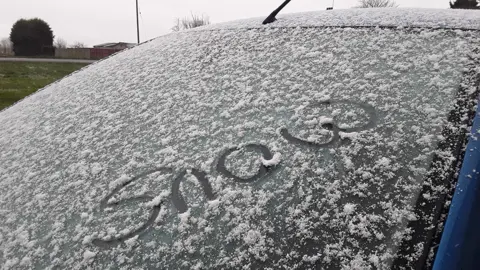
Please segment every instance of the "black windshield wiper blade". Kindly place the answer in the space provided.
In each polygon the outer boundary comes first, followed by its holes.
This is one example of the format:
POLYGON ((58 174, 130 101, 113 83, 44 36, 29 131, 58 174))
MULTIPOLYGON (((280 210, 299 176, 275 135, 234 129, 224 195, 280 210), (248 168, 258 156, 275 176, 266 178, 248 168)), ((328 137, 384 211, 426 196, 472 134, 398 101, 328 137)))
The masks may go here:
POLYGON ((276 9, 264 20, 262 24, 268 24, 273 22, 276 21, 276 15, 292 0, 287 0, 284 2, 276 9))

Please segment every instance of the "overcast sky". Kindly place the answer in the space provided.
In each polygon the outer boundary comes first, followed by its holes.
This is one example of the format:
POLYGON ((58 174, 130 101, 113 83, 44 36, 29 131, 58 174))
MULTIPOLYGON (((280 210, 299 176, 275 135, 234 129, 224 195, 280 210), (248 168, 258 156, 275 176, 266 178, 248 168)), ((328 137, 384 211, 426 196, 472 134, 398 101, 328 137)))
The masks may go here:
MULTIPOLYGON (((11 1, 3 0, 0 10, 0 38, 8 37, 13 23, 20 18, 27 18, 38 17, 49 23, 56 37, 64 38, 68 43, 79 41, 90 46, 106 42, 136 42, 135 0, 15 0, 11 1)), ((170 32, 175 18, 187 16, 190 12, 208 15, 212 23, 223 22, 238 19, 253 17, 265 17, 279 5, 283 0, 171 0, 167 1, 151 0, 139 0, 140 14, 140 29, 142 41, 156 37, 170 32)), ((332 5, 332 0, 293 0, 282 13, 323 10, 332 5)), ((448 0, 396 0, 400 7, 441 8, 449 8, 448 0)), ((346 9, 357 5, 357 0, 335 0, 335 9, 346 9)))

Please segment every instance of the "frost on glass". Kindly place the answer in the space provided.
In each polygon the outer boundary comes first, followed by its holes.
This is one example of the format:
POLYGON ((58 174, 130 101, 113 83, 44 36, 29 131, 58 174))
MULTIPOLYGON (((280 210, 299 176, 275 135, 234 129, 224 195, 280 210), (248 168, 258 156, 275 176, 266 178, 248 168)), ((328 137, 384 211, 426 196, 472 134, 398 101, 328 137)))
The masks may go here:
POLYGON ((0 113, 0 215, 0 261, 5 269, 41 268, 83 269, 88 266, 97 269, 138 268, 178 269, 253 268, 265 266, 273 269, 314 267, 356 269, 388 266, 396 252, 408 222, 416 218, 412 210, 445 126, 471 52, 479 40, 473 32, 442 30, 396 30, 382 29, 289 28, 285 29, 221 30, 167 35, 97 63, 44 89, 0 113))

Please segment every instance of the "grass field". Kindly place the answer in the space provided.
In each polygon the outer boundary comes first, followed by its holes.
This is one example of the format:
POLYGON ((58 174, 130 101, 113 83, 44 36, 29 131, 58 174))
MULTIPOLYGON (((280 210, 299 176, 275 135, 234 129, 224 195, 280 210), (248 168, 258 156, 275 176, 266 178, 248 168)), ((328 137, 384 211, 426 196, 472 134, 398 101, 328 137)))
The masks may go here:
POLYGON ((0 62, 0 110, 9 106, 19 100, 43 87, 79 69, 88 64, 70 63, 55 63, 33 62, 0 62))

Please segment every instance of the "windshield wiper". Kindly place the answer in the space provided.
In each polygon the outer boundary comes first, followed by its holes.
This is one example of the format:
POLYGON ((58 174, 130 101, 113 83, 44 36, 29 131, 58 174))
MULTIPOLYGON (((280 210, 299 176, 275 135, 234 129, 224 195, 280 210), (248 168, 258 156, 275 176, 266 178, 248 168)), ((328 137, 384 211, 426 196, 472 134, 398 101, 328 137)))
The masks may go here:
POLYGON ((273 22, 276 21, 276 15, 292 0, 287 0, 284 2, 276 9, 264 20, 262 24, 268 24, 273 22))

